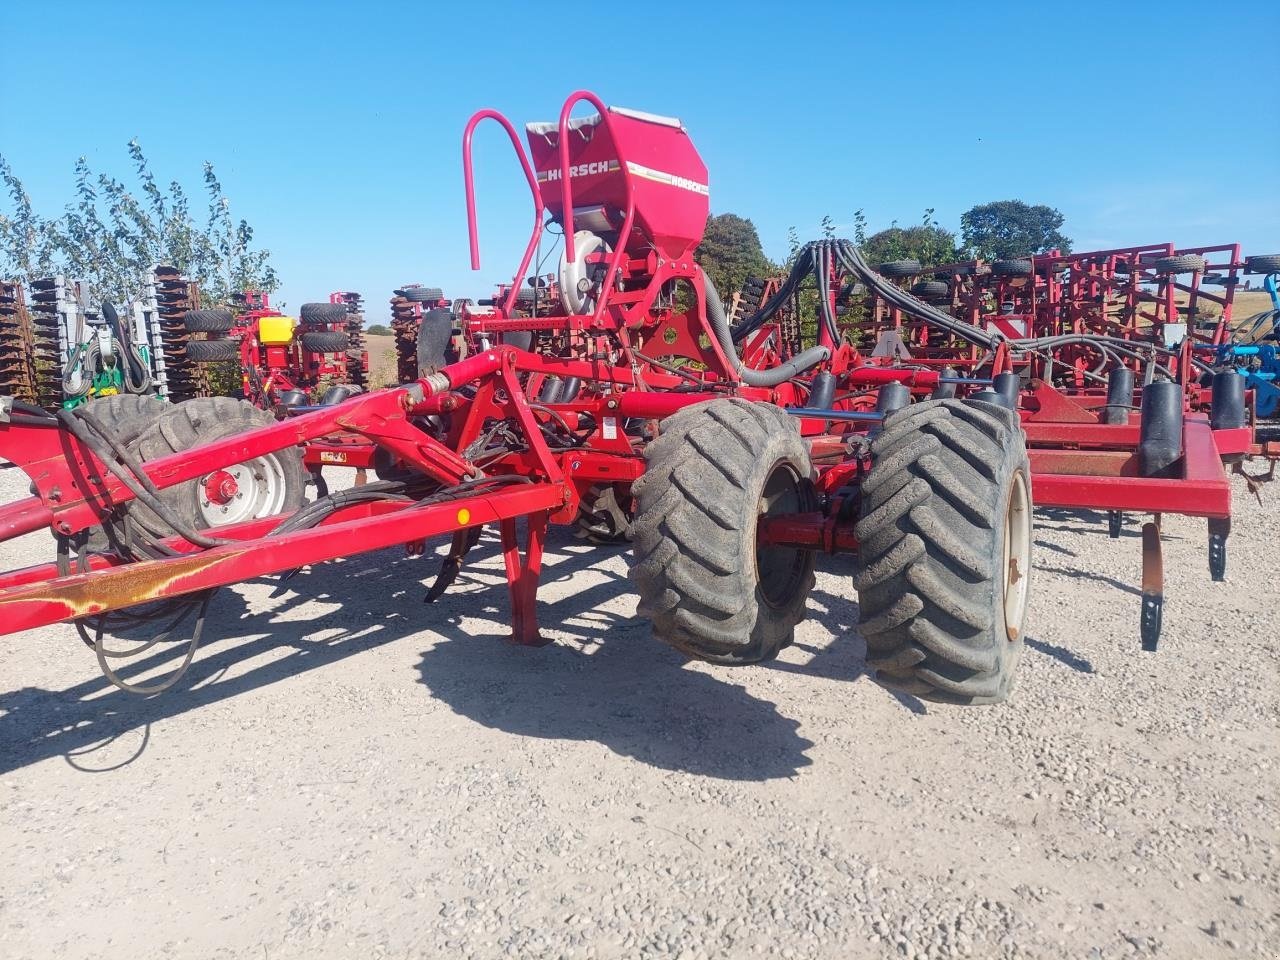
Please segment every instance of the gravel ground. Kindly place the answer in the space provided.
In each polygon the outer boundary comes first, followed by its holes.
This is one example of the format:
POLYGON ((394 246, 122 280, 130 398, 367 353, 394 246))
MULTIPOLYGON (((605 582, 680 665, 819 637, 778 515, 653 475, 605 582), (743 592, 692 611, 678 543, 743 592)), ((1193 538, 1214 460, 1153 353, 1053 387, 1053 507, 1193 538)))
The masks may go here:
MULTIPOLYGON (((178 690, 144 701, 114 691, 66 625, 0 638, 0 832, 0 952, 6 957, 885 957, 1275 957, 1280 951, 1280 812, 1277 808, 1277 583, 1273 573, 1280 490, 1263 507, 1240 489, 1226 584, 1209 582, 1203 522, 1166 519, 1167 621, 1161 653, 1142 654, 1137 637, 1138 526, 1111 542, 1101 516, 1039 515, 1031 631, 1013 703, 962 709, 896 698, 866 679, 847 558, 825 558, 797 643, 772 665, 734 669, 682 662, 637 620, 623 553, 553 533, 541 597, 542 629, 558 642, 538 651, 504 645, 507 599, 495 540, 487 536, 458 584, 433 608, 420 599, 436 563, 387 551, 310 569, 282 586, 264 580, 222 591, 213 601, 204 648, 178 690)), ((0 546, 4 567, 47 559, 52 547, 44 533, 0 546)), ((0 503, 19 496, 24 478, 1 471, 0 503)), ((181 652, 170 648, 150 663, 169 664, 181 652)))

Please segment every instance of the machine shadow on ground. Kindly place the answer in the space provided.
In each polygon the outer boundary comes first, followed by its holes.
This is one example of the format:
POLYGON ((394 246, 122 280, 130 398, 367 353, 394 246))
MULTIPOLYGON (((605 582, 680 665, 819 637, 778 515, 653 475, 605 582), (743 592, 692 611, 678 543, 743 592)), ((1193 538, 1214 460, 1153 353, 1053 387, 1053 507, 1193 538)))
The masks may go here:
MULTIPOLYGON (((80 657, 91 678, 61 691, 28 687, 0 694, 0 774, 58 755, 88 772, 107 772, 133 760, 146 749, 151 724, 332 664, 422 632, 438 635, 418 664, 425 690, 459 714, 487 727, 530 737, 598 741, 615 752, 655 766, 727 779, 764 779, 789 776, 810 763, 805 751, 812 745, 774 703, 752 695, 734 678, 756 669, 796 673, 821 681, 854 682, 865 679, 865 643, 857 631, 858 607, 852 591, 813 590, 809 610, 834 636, 827 645, 801 640, 781 660, 729 670, 689 664, 681 655, 651 637, 647 621, 617 609, 632 610, 631 586, 615 561, 626 547, 588 545, 563 528, 551 529, 542 586, 588 583, 553 600, 546 588, 539 603, 540 623, 553 644, 539 650, 507 644, 509 611, 496 534, 486 533, 454 586, 434 606, 421 600, 439 565, 434 555, 414 560, 389 550, 308 568, 277 586, 269 609, 258 610, 235 590, 221 590, 212 601, 202 649, 176 688, 146 699, 117 690, 98 674, 90 651, 69 640, 66 655, 80 657), (136 729, 145 732, 133 757, 94 769, 82 760, 136 729), (310 600, 333 606, 301 620, 291 613, 310 600), (270 657, 240 673, 232 667, 259 657, 270 657)), ((182 661, 185 643, 166 644, 121 671, 122 676, 155 678, 182 661)), ((1062 646, 1029 635, 1027 648, 1081 673, 1093 673, 1093 664, 1062 646)), ((851 557, 821 557, 818 567, 840 580, 853 574, 851 557)), ((1056 511, 1048 519, 1067 522, 1076 535, 1104 534, 1086 518, 1056 511)), ((928 705, 907 694, 884 691, 911 713, 926 714, 928 705)), ((1048 573, 1080 574, 1037 565, 1048 573)))
MULTIPOLYGON (((81 658, 88 679, 60 691, 28 687, 0 695, 0 774, 59 755, 85 772, 107 772, 131 762, 147 748, 151 725, 427 631, 440 636, 419 661, 424 687, 458 714, 495 729, 545 738, 596 740, 615 752, 660 767, 727 779, 765 779, 790 776, 810 762, 796 722, 731 679, 732 671, 707 672, 652 638, 646 621, 604 608, 631 591, 625 575, 607 568, 623 547, 590 546, 557 529, 549 539, 543 585, 599 578, 599 582, 538 605, 545 632, 559 642, 538 650, 511 646, 501 625, 510 619, 496 536, 487 535, 474 551, 458 582, 433 606, 421 600, 439 564, 431 555, 416 561, 390 550, 308 568, 275 589, 282 597, 265 610, 229 589, 214 595, 201 648, 187 673, 172 690, 146 699, 117 690, 98 674, 91 651, 68 639, 66 655, 81 658), (123 761, 95 766, 88 758, 136 729, 144 731, 138 749, 123 761), (334 605, 305 619, 293 619, 295 609, 309 600, 334 605), (242 672, 234 667, 261 658, 242 672)), ((813 651, 808 665, 780 662, 742 670, 778 668, 828 679, 857 680, 863 671, 861 639, 813 651)), ((182 661, 186 644, 178 641, 155 649, 119 671, 125 679, 157 679, 182 661)), ((828 607, 855 639, 856 603, 816 593, 816 604, 828 607)), ((138 632, 122 636, 117 647, 146 637, 138 632)))

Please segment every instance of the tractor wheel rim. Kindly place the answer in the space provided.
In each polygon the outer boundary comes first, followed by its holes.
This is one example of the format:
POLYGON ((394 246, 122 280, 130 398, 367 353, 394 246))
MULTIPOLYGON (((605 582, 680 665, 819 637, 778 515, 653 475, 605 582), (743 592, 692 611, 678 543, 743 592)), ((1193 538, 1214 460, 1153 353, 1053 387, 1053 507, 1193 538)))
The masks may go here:
MULTIPOLYGON (((765 603, 777 609, 785 608, 800 588, 804 574, 806 551, 788 547, 763 546, 756 544, 756 569, 760 595, 765 603)), ((758 518, 799 512, 803 510, 805 497, 798 476, 790 466, 780 462, 769 474, 762 489, 758 510, 758 518)))
POLYGON ((1021 639, 1027 606, 1031 548, 1031 505, 1025 474, 1020 470, 1015 472, 1006 511, 1003 538, 1003 610, 1007 639, 1012 642, 1021 639))
POLYGON ((222 504, 204 495, 205 477, 200 482, 199 514, 206 527, 217 527, 275 515, 284 509, 287 496, 287 486, 283 466, 273 453, 223 469, 234 483, 235 493, 222 504))

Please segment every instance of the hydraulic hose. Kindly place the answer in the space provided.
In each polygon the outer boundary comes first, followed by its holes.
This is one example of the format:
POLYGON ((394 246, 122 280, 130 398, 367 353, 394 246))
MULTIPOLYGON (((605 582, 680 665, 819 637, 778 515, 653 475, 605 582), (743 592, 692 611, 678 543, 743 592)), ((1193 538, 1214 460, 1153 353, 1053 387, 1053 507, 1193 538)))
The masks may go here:
POLYGON ((703 271, 702 276, 704 283, 708 318, 721 350, 745 383, 750 386, 765 387, 775 386, 797 376, 829 358, 830 352, 827 347, 815 346, 807 349, 797 356, 775 367, 765 370, 757 370, 746 366, 738 355, 737 348, 721 299, 711 279, 703 271))
POLYGON ((111 326, 119 354, 118 361, 121 365, 122 379, 125 392, 140 395, 148 393, 153 383, 149 366, 134 342, 126 324, 122 321, 112 303, 106 302, 103 306, 103 315, 111 326))

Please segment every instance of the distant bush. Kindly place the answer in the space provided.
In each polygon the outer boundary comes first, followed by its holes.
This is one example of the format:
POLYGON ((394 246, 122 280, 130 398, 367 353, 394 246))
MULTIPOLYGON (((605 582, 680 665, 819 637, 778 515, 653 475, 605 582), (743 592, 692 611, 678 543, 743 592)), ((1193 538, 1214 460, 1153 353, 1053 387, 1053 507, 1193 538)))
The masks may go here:
POLYGON ((385 325, 381 324, 373 324, 366 328, 366 333, 373 335, 388 336, 393 334, 393 331, 385 325))

